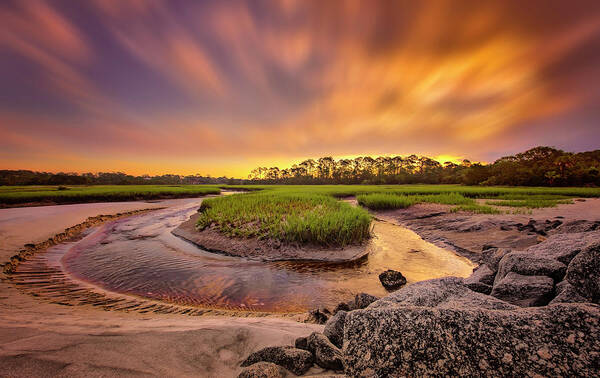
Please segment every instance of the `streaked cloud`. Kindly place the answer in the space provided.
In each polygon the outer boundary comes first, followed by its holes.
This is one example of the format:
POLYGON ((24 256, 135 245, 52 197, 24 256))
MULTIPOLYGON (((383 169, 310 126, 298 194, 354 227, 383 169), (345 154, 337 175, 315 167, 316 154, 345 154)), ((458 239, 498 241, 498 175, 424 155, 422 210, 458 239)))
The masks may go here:
POLYGON ((462 156, 485 161, 541 143, 568 149, 598 148, 600 140, 598 103, 600 92, 600 2, 531 1, 526 8, 518 1, 479 2, 475 1, 219 1, 101 0, 85 2, 37 1, 7 1, 0 6, 0 52, 3 61, 0 76, 7 84, 0 87, 0 148, 10 152, 10 161, 3 155, 3 167, 62 170, 121 169, 127 165, 137 173, 170 171, 244 175, 253 166, 326 155, 411 154, 462 156))

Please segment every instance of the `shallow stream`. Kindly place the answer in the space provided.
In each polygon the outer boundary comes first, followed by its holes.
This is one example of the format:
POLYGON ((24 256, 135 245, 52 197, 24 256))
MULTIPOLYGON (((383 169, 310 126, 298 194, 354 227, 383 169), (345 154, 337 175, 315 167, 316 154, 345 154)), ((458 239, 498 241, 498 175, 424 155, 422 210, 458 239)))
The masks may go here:
POLYGON ((169 200, 167 208, 106 223, 91 230, 86 237, 77 242, 61 244, 52 248, 52 261, 77 279, 96 285, 110 291, 178 304, 212 308, 275 312, 289 312, 302 311, 322 305, 332 307, 340 301, 352 298, 356 293, 365 292, 381 297, 387 293, 378 280, 378 274, 387 269, 400 270, 407 278, 409 283, 426 279, 447 276, 469 276, 474 266, 466 259, 425 241, 412 231, 390 223, 375 221, 374 236, 367 246, 370 252, 368 258, 351 264, 339 265, 318 263, 276 262, 268 263, 224 256, 204 251, 191 244, 172 235, 171 231, 197 211, 201 199, 169 200))

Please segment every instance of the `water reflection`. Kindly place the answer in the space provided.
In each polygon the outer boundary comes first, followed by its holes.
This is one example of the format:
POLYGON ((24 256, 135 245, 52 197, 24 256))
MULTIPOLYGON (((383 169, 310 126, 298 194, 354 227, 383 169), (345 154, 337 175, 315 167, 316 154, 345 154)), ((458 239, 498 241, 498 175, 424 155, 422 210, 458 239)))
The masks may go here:
POLYGON ((199 204, 187 201, 159 211, 108 223, 96 229, 82 240, 70 246, 62 259, 63 267, 78 278, 98 285, 108 290, 176 303, 196 306, 263 311, 302 311, 320 305, 333 306, 340 301, 349 299, 360 291, 380 296, 387 294, 378 281, 378 274, 387 269, 400 270, 410 282, 451 275, 468 276, 473 268, 468 260, 424 241, 411 231, 388 223, 375 222, 374 237, 369 243, 370 254, 366 259, 348 264, 336 264, 285 262, 267 263, 223 256, 204 251, 172 235, 170 231, 195 212, 199 204))

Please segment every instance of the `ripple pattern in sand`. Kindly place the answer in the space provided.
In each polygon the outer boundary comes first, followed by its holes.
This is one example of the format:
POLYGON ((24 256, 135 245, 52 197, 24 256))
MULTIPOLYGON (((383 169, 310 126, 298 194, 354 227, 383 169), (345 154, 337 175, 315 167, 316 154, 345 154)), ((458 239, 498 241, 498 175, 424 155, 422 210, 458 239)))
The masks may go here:
MULTIPOLYGON (((57 273, 62 272, 80 281, 109 291, 168 305, 177 305, 184 310, 201 309, 216 309, 258 312, 298 312, 321 305, 330 307, 361 292, 381 296, 387 294, 378 281, 378 274, 387 269, 401 270, 410 282, 451 275, 468 276, 474 267, 468 260, 424 241, 410 230, 388 223, 376 221, 374 229, 374 237, 369 243, 370 256, 359 262, 344 265, 294 262, 261 262, 218 255, 204 251, 172 235, 170 231, 188 218, 196 211, 198 204, 187 201, 169 208, 106 223, 91 230, 83 239, 51 248, 41 259, 57 273)), ((21 268, 21 274, 39 269, 29 263, 21 268)))

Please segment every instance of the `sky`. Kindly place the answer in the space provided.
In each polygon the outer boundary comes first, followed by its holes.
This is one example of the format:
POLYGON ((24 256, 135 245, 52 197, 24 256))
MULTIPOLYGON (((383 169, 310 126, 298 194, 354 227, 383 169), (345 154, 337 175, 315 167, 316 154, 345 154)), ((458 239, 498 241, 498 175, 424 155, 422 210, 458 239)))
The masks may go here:
POLYGON ((477 161, 489 161, 542 144, 570 151, 600 149, 600 1, 510 0, 366 1, 304 0, 293 1, 75 0, 3 0, 0 4, 0 169, 77 172, 120 171, 135 174, 173 173, 244 177, 256 166, 287 167, 306 158, 419 154, 446 159, 462 157, 477 161))

